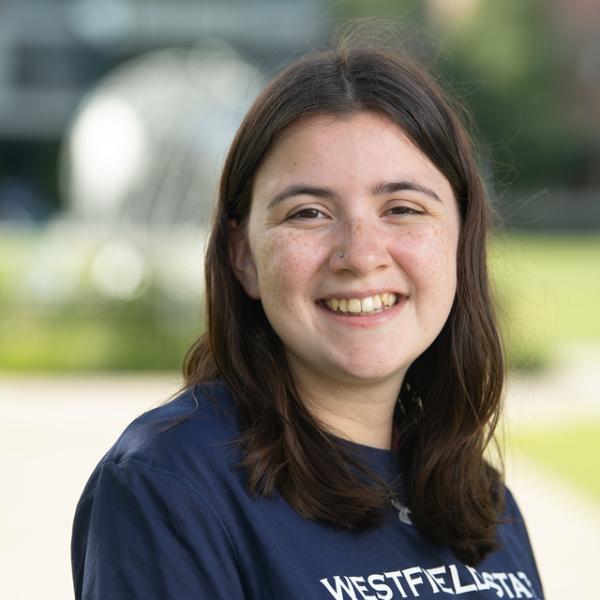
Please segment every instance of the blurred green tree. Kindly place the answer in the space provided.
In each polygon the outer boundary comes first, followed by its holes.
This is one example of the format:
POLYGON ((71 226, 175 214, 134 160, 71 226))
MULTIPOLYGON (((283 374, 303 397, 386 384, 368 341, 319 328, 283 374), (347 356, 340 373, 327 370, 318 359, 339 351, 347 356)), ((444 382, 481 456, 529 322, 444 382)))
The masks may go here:
POLYGON ((584 139, 571 116, 568 65, 568 52, 549 17, 546 4, 541 0, 502 0, 479 0, 470 17, 441 33, 441 38, 446 50, 442 55, 441 72, 463 90, 457 90, 472 110, 482 138, 487 142, 495 179, 506 180, 507 176, 514 178, 514 183, 520 187, 576 184, 585 150, 584 139))
POLYGON ((401 34, 409 37, 407 46, 421 57, 432 61, 432 67, 451 87, 473 114, 484 162, 489 166, 493 180, 526 188, 556 185, 577 185, 581 178, 590 139, 573 117, 569 64, 569 51, 549 14, 548 4, 541 0, 463 0, 450 3, 439 0, 343 0, 334 4, 341 19, 370 16, 387 18, 392 23, 396 23, 401 34))

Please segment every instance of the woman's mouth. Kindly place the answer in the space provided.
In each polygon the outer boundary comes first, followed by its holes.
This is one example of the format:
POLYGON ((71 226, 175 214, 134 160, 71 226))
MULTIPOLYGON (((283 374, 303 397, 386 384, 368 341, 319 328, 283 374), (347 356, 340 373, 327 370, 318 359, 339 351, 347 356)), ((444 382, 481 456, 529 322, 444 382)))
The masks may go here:
POLYGON ((385 292, 361 298, 333 298, 321 299, 318 302, 327 309, 338 314, 350 316, 364 316, 373 315, 384 311, 390 308, 399 302, 401 297, 398 293, 385 292))

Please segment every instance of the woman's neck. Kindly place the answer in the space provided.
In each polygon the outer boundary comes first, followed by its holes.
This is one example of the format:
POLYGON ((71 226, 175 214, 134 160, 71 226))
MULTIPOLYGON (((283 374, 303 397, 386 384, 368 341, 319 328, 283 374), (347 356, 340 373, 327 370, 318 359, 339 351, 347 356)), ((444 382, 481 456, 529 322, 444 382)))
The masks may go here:
POLYGON ((392 445, 394 415, 401 382, 397 379, 365 383, 324 381, 318 381, 313 378, 302 377, 298 378, 296 373, 300 395, 308 411, 324 428, 333 434, 356 443, 382 449, 390 449, 392 445))

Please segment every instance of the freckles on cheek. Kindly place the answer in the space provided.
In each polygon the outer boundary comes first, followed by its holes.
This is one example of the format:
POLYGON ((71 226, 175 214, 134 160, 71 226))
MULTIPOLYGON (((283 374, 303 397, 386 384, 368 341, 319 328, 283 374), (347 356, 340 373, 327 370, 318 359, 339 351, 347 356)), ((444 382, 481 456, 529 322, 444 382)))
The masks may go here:
POLYGON ((255 252, 261 296, 264 304, 271 304, 276 301, 280 308, 291 308, 293 303, 292 293, 297 291, 302 292, 307 282, 310 261, 306 259, 309 245, 296 239, 293 235, 263 239, 256 247, 255 252))
POLYGON ((406 245, 409 258, 407 263, 411 265, 413 274, 417 280, 429 287, 438 288, 442 294, 447 293, 448 286, 454 286, 456 278, 456 241, 449 231, 442 227, 420 232, 415 232, 406 245))
POLYGON ((440 308, 447 305, 448 310, 452 302, 456 293, 457 272, 456 274, 456 250, 451 243, 446 243, 434 248, 432 254, 432 261, 435 265, 432 267, 431 278, 429 284, 437 298, 440 308))

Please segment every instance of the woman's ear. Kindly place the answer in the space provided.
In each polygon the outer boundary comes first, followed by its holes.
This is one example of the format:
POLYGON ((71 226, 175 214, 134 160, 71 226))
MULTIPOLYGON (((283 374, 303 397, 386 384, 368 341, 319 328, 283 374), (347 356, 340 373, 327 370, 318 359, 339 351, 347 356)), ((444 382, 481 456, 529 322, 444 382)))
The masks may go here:
POLYGON ((228 220, 228 231, 229 245, 228 250, 230 263, 237 279, 250 297, 257 300, 260 299, 260 295, 257 272, 245 228, 241 227, 235 220, 228 220))

